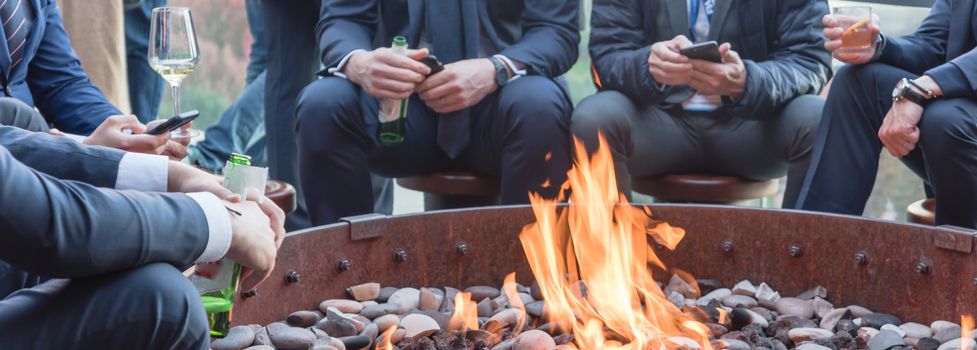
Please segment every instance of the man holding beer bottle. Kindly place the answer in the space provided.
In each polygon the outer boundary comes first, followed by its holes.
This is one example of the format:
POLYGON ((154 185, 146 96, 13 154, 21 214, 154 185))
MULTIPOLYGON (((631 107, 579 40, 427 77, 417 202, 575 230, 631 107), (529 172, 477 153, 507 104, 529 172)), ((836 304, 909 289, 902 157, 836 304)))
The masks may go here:
POLYGON ((482 1, 406 1, 388 0, 354 1, 324 0, 317 29, 322 62, 327 68, 326 77, 309 85, 299 97, 297 108, 300 176, 313 225, 336 222, 340 217, 373 212, 369 172, 391 177, 422 175, 437 171, 462 169, 500 178, 502 203, 526 203, 528 191, 554 195, 570 164, 569 120, 572 101, 556 79, 570 68, 577 58, 579 5, 577 0, 499 0, 487 7, 482 1), (436 73, 437 64, 419 62, 431 53, 444 63, 443 71, 436 73), (410 49, 402 49, 388 47, 400 35, 410 49), (381 120, 392 124, 380 127, 381 120))
POLYGON ((857 215, 861 214, 872 190, 882 149, 899 158, 931 187, 936 197, 936 223, 977 228, 977 137, 977 28, 972 15, 977 9, 977 2, 970 0, 957 1, 937 0, 928 16, 914 33, 903 37, 887 37, 879 34, 878 17, 869 16, 856 21, 839 12, 823 17, 825 46, 836 58, 849 64, 838 71, 828 96, 809 172, 798 199, 797 208, 857 215), (864 50, 859 32, 872 34, 871 46, 864 50))

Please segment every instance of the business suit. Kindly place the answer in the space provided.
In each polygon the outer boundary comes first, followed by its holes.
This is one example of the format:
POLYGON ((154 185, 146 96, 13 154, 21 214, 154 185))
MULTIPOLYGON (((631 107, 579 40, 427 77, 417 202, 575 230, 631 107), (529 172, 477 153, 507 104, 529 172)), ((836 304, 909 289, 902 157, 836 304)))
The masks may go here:
MULTIPOLYGON (((174 266, 187 267, 203 252, 208 240, 207 218, 190 197, 182 194, 153 194, 102 189, 72 180, 60 180, 34 170, 15 160, 5 147, 0 146, 0 218, 0 258, 32 273, 71 280, 52 280, 34 288, 21 290, 0 301, 0 348, 76 349, 141 348, 206 349, 208 345, 207 322, 196 291, 174 266), (144 213, 140 215, 119 215, 122 213, 144 213)), ((69 165, 84 166, 89 157, 68 158, 62 160, 69 165)), ((106 166, 105 176, 113 167, 106 166)))
POLYGON ((927 17, 913 34, 901 37, 885 37, 881 54, 873 63, 862 65, 848 65, 839 70, 828 97, 808 178, 802 189, 797 207, 802 209, 861 215, 872 189, 882 148, 878 133, 884 117, 892 105, 891 92, 900 79, 928 75, 940 86, 944 96, 926 105, 919 124, 919 140, 916 148, 901 160, 931 187, 936 197, 936 223, 975 228, 977 224, 977 179, 974 175, 977 170, 977 74, 977 4, 974 0, 937 0, 927 17))
POLYGON ((771 1, 749 0, 717 0, 706 35, 698 35, 698 41, 728 42, 743 60, 746 73, 745 90, 739 100, 715 96, 715 110, 693 111, 682 107, 697 92, 687 85, 660 84, 649 71, 650 47, 657 42, 667 41, 678 35, 691 37, 690 14, 692 10, 687 0, 625 1, 595 0, 593 8, 590 48, 595 82, 601 92, 582 101, 573 115, 574 134, 583 139, 591 150, 597 148, 597 131, 603 131, 614 156, 620 190, 630 195, 630 176, 653 176, 674 173, 701 172, 763 180, 781 177, 788 172, 788 187, 799 187, 810 151, 822 101, 810 95, 818 92, 830 76, 830 55, 822 47, 819 18, 828 12, 826 1, 796 0, 771 1))
MULTIPOLYGON (((0 40, 0 86, 5 96, 14 97, 32 106, 36 106, 50 124, 65 132, 77 134, 89 134, 109 116, 121 114, 89 80, 72 48, 64 28, 61 16, 55 0, 25 0, 23 5, 32 7, 33 16, 27 37, 23 60, 26 64, 12 65, 10 52, 16 48, 9 48, 6 40, 0 40)), ((6 38, 6 32, 0 26, 0 34, 6 38)))
POLYGON ((313 224, 333 223, 343 216, 367 213, 373 210, 369 172, 391 177, 419 175, 441 170, 465 169, 500 178, 502 203, 527 203, 529 191, 552 195, 558 186, 543 186, 544 181, 560 185, 569 166, 569 115, 571 106, 567 93, 553 80, 567 71, 576 60, 579 37, 577 25, 578 2, 565 0, 514 0, 498 1, 466 0, 457 3, 457 13, 437 1, 352 1, 324 0, 317 29, 323 65, 335 69, 350 52, 388 46, 394 36, 405 36, 412 47, 425 41, 433 45, 433 53, 446 63, 498 54, 526 65, 528 74, 512 81, 470 108, 439 117, 414 94, 408 104, 404 143, 392 146, 380 144, 377 139, 379 102, 348 80, 338 75, 328 76, 309 85, 300 96, 297 109, 300 174, 313 224), (441 29, 447 21, 428 26, 432 19, 445 19, 457 22, 441 29), (469 125, 445 127, 449 122, 470 121, 469 125), (469 140, 441 142, 455 135, 469 140), (463 44, 449 43, 452 39, 463 39, 463 44))

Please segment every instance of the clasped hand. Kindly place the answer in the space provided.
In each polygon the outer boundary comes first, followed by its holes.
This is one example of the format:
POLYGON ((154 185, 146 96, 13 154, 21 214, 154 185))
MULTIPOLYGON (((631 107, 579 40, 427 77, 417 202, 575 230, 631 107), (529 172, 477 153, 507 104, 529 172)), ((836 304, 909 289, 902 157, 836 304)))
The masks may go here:
POLYGON ((372 51, 355 53, 350 58, 344 72, 350 80, 363 88, 366 93, 378 99, 404 99, 416 92, 429 108, 439 113, 450 113, 473 106, 498 89, 496 82, 494 65, 487 59, 471 59, 458 61, 445 65, 445 69, 437 74, 429 76, 430 68, 417 61, 429 55, 427 49, 408 50, 407 55, 397 55, 387 48, 379 48, 372 51))
MULTIPOLYGON (((190 138, 171 138, 169 132, 156 135, 144 134, 154 126, 160 124, 166 120, 158 120, 144 125, 133 115, 118 115, 109 117, 99 125, 93 133, 84 140, 84 144, 109 147, 131 152, 161 155, 166 156, 173 160, 181 160, 187 156, 187 148, 190 138)), ((49 133, 64 137, 64 133, 56 129, 52 129, 49 133)), ((189 128, 190 122, 181 128, 189 128)))
POLYGON ((682 34, 668 41, 659 42, 652 45, 648 59, 649 72, 658 83, 668 85, 687 85, 703 94, 726 96, 734 100, 738 100, 745 89, 746 79, 746 69, 738 53, 732 50, 730 43, 723 43, 719 48, 722 59, 721 63, 689 58, 678 52, 683 48, 694 44, 682 34))

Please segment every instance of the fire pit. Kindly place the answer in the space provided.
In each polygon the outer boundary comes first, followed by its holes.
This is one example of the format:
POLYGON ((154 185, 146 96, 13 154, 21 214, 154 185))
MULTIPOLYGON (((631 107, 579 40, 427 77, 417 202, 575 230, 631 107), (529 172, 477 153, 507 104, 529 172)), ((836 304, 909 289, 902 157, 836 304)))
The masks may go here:
MULTIPOLYGON (((855 305, 894 315, 903 320, 927 323, 937 320, 954 320, 977 311, 977 261, 974 257, 974 231, 893 223, 853 217, 789 211, 690 205, 652 205, 653 218, 685 229, 684 238, 670 239, 667 227, 657 235, 643 236, 655 250, 631 252, 654 265, 681 270, 697 279, 712 279, 730 289, 743 279, 766 284, 785 296, 796 296, 816 286, 823 286, 823 298, 838 306, 855 305)), ((346 288, 368 282, 397 287, 441 287, 501 286, 505 276, 514 271, 519 283, 529 286, 541 266, 537 260, 531 268, 519 233, 536 221, 546 204, 532 208, 527 206, 482 208, 389 217, 370 215, 345 219, 343 223, 291 233, 282 246, 273 280, 263 284, 258 293, 238 300, 233 314, 235 325, 264 324, 282 320, 297 310, 318 310, 323 300, 349 298, 346 288)), ((653 269, 656 280, 668 284, 674 270, 653 269)), ((614 213, 641 213, 642 208, 620 207, 614 213)), ((648 308, 647 298, 643 298, 635 308, 648 308)), ((685 327, 697 331, 711 331, 705 327, 685 327)), ((583 262, 587 259, 578 253, 575 260, 583 262)))

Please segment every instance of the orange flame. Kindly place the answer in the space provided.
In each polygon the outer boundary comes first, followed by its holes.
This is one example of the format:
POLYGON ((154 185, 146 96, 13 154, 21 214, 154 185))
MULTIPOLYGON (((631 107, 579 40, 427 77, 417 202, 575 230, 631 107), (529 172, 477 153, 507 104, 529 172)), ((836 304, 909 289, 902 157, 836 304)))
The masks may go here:
POLYGON ((455 296, 455 308, 447 326, 451 331, 458 330, 464 331, 468 329, 478 329, 478 319, 477 304, 471 300, 471 293, 458 291, 455 296))
POLYGON ((616 185, 612 156, 602 135, 599 150, 589 159, 581 142, 576 141, 577 158, 574 168, 568 172, 568 184, 558 200, 549 201, 536 194, 529 194, 537 222, 526 226, 520 236, 524 250, 547 304, 549 321, 561 331, 573 331, 575 348, 583 349, 674 349, 682 346, 682 342, 694 341, 704 349, 711 350, 708 327, 684 314, 667 299, 653 278, 648 264, 664 267, 648 243, 649 236, 669 249, 674 249, 685 234, 684 230, 650 218, 650 209, 631 207, 616 185), (569 206, 563 207, 556 205, 569 193, 569 206), (574 292, 582 282, 587 293, 574 292))
POLYGON ((391 339, 394 332, 396 331, 397 327, 396 325, 391 325, 388 329, 383 332, 378 340, 376 350, 393 350, 393 346, 391 343, 391 339))
POLYGON ((509 305, 513 308, 523 311, 522 315, 517 322, 517 326, 513 329, 513 334, 520 334, 525 323, 525 307, 518 293, 515 280, 515 274, 514 271, 505 277, 502 289, 508 300, 509 305))
POLYGON ((971 334, 974 328, 974 318, 970 315, 961 315, 961 344, 960 350, 974 350, 970 349, 971 341, 962 341, 972 339, 971 334))

